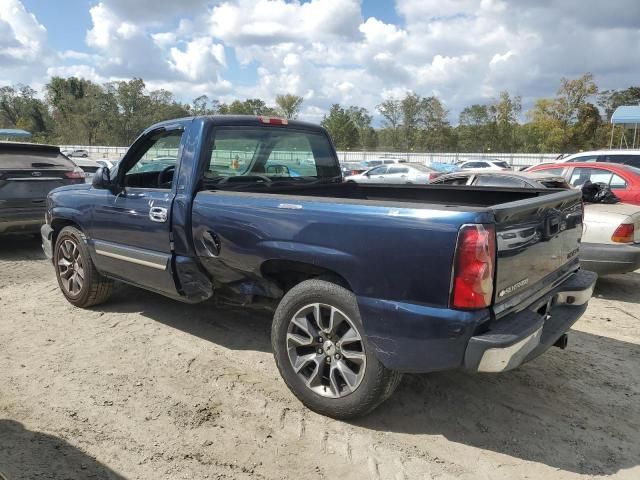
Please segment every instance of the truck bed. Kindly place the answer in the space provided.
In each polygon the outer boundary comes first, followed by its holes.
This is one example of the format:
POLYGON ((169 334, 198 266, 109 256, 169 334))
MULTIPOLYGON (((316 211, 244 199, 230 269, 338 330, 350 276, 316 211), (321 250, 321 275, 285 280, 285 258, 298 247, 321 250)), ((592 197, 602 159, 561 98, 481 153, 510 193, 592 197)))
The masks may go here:
POLYGON ((483 208, 548 195, 558 191, 554 189, 529 189, 489 187, 479 187, 440 185, 392 185, 345 183, 324 183, 326 184, 294 185, 279 185, 266 186, 262 184, 244 188, 236 191, 271 194, 319 197, 331 199, 385 202, 393 203, 428 204, 436 206, 483 208))

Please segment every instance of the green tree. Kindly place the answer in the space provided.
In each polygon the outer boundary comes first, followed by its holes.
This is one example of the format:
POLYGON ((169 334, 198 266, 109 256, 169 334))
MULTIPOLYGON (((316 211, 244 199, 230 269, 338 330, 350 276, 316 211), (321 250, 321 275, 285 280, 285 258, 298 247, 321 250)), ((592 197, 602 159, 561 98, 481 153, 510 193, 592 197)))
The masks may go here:
POLYGON ((400 129, 402 125, 402 105, 400 100, 396 99, 386 99, 376 107, 379 112, 383 117, 383 123, 388 132, 388 141, 384 143, 391 145, 392 148, 397 149, 400 145, 400 129))
POLYGON ((600 93, 598 97, 598 104, 603 108, 605 115, 605 120, 610 121, 612 115, 617 107, 625 105, 640 105, 640 87, 636 86, 633 86, 623 90, 607 90, 600 93))
POLYGON ((358 145, 359 139, 358 129, 352 120, 348 112, 338 104, 333 104, 330 109, 329 113, 323 117, 321 125, 327 129, 337 149, 341 150, 353 148, 358 145))
POLYGON ((303 100, 301 96, 290 94, 278 94, 275 99, 276 104, 277 106, 278 114, 288 119, 296 119, 299 113, 302 106, 303 100))

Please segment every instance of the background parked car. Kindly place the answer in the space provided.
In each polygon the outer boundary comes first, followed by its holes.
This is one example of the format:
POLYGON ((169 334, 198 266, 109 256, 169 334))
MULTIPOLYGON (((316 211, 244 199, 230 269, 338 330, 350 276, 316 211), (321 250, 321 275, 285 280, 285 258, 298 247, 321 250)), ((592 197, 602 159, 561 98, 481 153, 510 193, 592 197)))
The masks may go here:
POLYGON ((527 172, 538 172, 563 176, 572 187, 581 187, 587 180, 593 183, 605 183, 622 202, 636 205, 640 205, 640 169, 632 166, 612 163, 588 162, 567 162, 561 163, 532 166, 527 172))
POLYGON ((464 161, 457 164, 459 169, 480 169, 503 170, 510 170, 510 166, 506 161, 500 160, 467 160, 469 161, 464 161))
POLYGON ((405 163, 407 162, 403 159, 392 157, 381 157, 381 158, 366 160, 358 162, 348 162, 348 166, 350 164, 349 175, 345 175, 343 168, 343 176, 355 175, 360 174, 373 167, 383 165, 387 165, 401 163, 405 163))
POLYGON ((534 188, 570 188, 564 177, 542 173, 509 172, 477 171, 461 171, 459 172, 443 175, 431 182, 433 184, 462 185, 491 186, 512 187, 521 188, 525 187, 534 188))
POLYGON ((89 155, 88 151, 84 149, 65 149, 60 152, 62 153, 68 157, 76 157, 87 158, 89 155))
POLYGON ((36 233, 44 222, 44 217, 46 206, 46 196, 51 190, 60 186, 84 182, 84 173, 80 169, 61 153, 59 147, 26 143, 0 142, 0 234, 13 232, 36 233))
POLYGON ((616 163, 629 165, 640 169, 640 150, 636 149, 629 149, 627 150, 602 150, 581 152, 565 156, 557 160, 557 163, 588 162, 593 162, 616 163))
POLYGON ((394 165, 383 165, 372 168, 361 174, 349 176, 346 182, 363 183, 376 183, 399 184, 426 184, 442 174, 435 169, 419 164, 396 164, 394 165))
MULTIPOLYGON (((594 271, 601 276, 605 275, 630 272, 640 268, 640 210, 637 206, 623 203, 613 204, 590 203, 585 204, 583 224, 583 235, 580 247, 580 262, 586 270, 594 271)), ((436 184, 539 188, 570 188, 565 178, 546 173, 508 172, 459 172, 454 174, 444 175, 431 183, 436 184)))

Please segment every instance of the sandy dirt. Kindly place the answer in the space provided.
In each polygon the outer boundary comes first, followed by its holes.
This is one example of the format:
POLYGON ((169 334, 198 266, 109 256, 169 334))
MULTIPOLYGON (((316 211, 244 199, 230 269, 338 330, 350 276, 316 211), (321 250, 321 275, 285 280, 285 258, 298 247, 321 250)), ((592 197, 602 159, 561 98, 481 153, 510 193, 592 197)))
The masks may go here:
POLYGON ((70 306, 59 292, 52 267, 43 257, 37 239, 0 238, 0 471, 8 479, 326 479, 507 479, 640 478, 640 272, 600 280, 586 314, 573 328, 568 350, 554 349, 516 371, 495 375, 458 372, 406 376, 394 396, 367 418, 347 423, 324 418, 305 409, 287 390, 274 365, 269 345, 269 316, 219 307, 211 303, 188 306, 130 287, 120 288, 107 304, 85 311, 70 306))

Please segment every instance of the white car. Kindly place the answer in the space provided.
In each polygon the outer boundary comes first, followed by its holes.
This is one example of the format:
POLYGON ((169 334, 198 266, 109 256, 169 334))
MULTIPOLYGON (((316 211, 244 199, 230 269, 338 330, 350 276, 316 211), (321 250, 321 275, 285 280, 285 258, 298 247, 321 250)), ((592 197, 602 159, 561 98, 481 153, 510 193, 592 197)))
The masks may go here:
POLYGON ((583 235, 580 250, 580 260, 583 267, 587 270, 595 271, 600 276, 612 274, 631 272, 640 268, 640 207, 626 203, 609 204, 595 203, 593 204, 585 204, 583 235))
POLYGON ((640 149, 621 149, 617 150, 602 150, 581 152, 564 156, 553 163, 576 162, 604 162, 625 164, 635 167, 640 168, 640 149))
POLYGON ((460 169, 481 169, 498 170, 502 171, 506 170, 510 170, 510 166, 506 161, 500 160, 471 160, 465 161, 456 165, 460 169))
POLYGON ((346 180, 347 183, 375 183, 398 184, 426 184, 437 177, 442 174, 435 169, 419 164, 404 164, 381 165, 370 169, 360 174, 349 176, 346 180))

